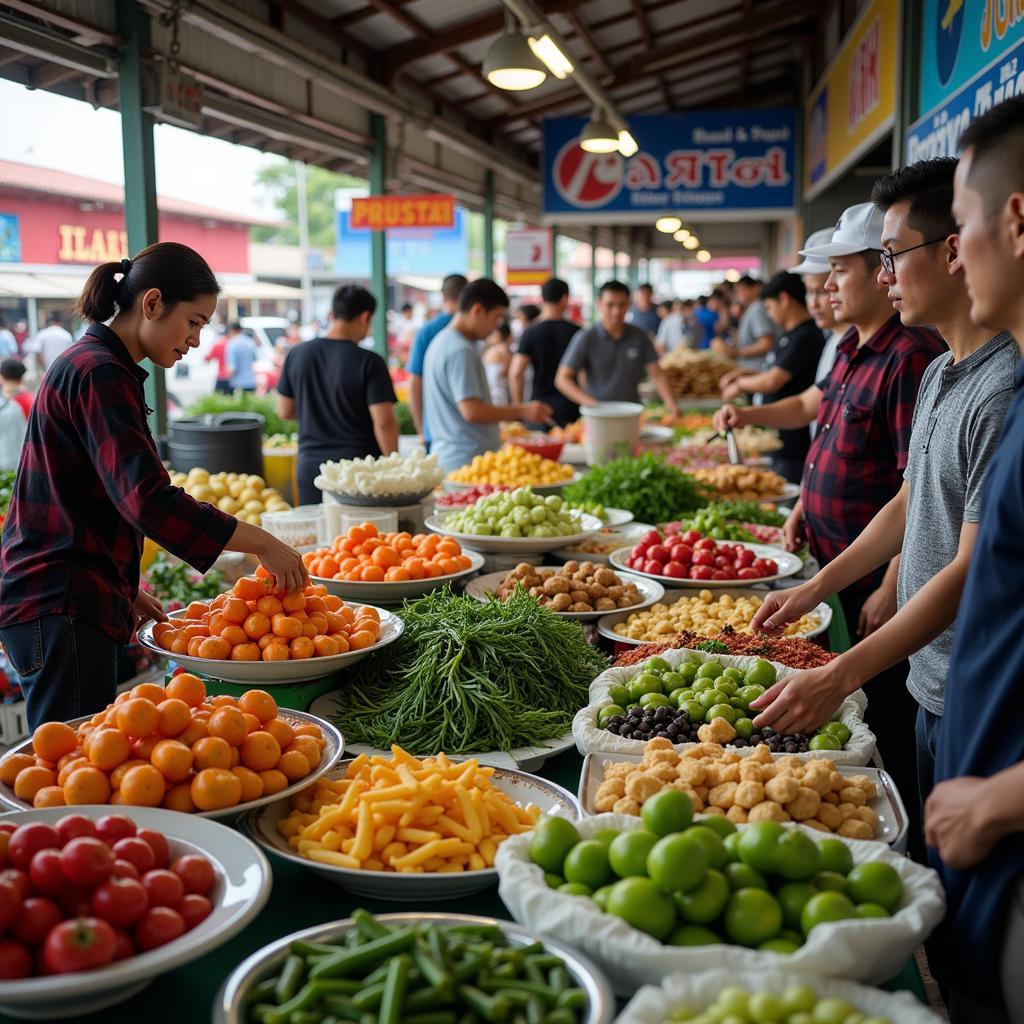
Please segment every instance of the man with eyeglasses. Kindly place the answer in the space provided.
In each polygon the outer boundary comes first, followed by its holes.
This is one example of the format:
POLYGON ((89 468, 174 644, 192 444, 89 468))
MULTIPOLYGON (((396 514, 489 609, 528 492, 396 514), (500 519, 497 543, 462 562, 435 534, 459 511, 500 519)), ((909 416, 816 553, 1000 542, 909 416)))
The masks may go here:
POLYGON ((765 697, 758 722, 801 732, 820 723, 835 704, 885 668, 910 657, 909 690, 917 702, 917 750, 919 794, 922 805, 932 786, 936 735, 942 714, 953 639, 953 626, 971 560, 981 509, 981 486, 1009 407, 1019 352, 1012 336, 972 324, 956 226, 951 210, 956 159, 946 158, 918 162, 878 180, 871 195, 884 216, 881 278, 904 325, 934 325, 951 348, 928 367, 920 387, 903 485, 851 546, 808 583, 781 594, 770 594, 753 623, 770 633, 901 552, 898 587, 899 613, 876 632, 824 668, 797 673, 765 697))
MULTIPOLYGON (((817 418, 818 429, 807 456, 801 494, 802 522, 786 524, 797 541, 803 533, 816 559, 826 567, 851 546, 879 511, 900 491, 909 456, 911 427, 924 369, 946 349, 938 335, 926 329, 903 326, 888 296, 888 285, 878 279, 884 213, 872 203, 861 203, 844 210, 830 243, 805 250, 800 255, 827 259, 831 270, 825 286, 837 320, 850 326, 838 346, 837 360, 823 389, 817 384, 797 396, 770 405, 740 410, 727 405, 715 416, 718 427, 754 424, 792 430, 817 418)), ((876 675, 864 685, 869 699, 867 715, 886 766, 903 792, 914 792, 917 782, 915 756, 908 739, 913 734, 917 705, 905 688, 907 664, 902 662, 876 675)), ((837 592, 850 630, 865 639, 896 613, 899 551, 888 565, 878 565, 851 579, 837 592)))

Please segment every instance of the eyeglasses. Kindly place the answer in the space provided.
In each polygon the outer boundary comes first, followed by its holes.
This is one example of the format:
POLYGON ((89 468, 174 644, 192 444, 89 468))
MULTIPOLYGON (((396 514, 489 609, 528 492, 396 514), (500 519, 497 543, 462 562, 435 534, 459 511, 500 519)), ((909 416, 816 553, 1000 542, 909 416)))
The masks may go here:
POLYGON ((889 249, 882 249, 880 252, 880 260, 882 268, 886 273, 895 274, 895 261, 896 257, 913 251, 921 248, 930 246, 945 241, 946 236, 939 238, 897 251, 889 249))

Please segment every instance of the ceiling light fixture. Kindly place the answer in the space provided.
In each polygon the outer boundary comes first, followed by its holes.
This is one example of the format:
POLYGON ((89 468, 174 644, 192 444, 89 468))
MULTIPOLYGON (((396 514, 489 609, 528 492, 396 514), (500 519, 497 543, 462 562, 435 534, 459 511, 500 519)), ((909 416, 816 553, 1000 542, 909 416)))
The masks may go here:
POLYGON ((711 257, 710 252, 704 249, 700 249, 696 254, 696 258, 699 262, 704 263, 710 261, 711 257))
POLYGON ((628 158, 633 156, 638 152, 639 146, 628 129, 622 129, 618 135, 618 150, 621 155, 628 158))
POLYGON ((681 228, 673 233, 673 239, 683 244, 689 236, 690 238, 690 230, 683 228, 681 228))
POLYGON ((656 229, 660 232, 668 234, 673 234, 681 228, 682 223, 679 217, 671 216, 663 216, 658 218, 655 224, 656 229))
POLYGON ((505 33, 498 37, 489 47, 483 62, 483 74, 492 85, 508 91, 527 91, 540 85, 547 79, 547 71, 544 64, 535 54, 527 37, 520 31, 515 18, 511 12, 507 12, 505 33))
POLYGON ((587 153, 604 154, 615 152, 619 149, 619 143, 618 134, 608 122, 600 111, 595 108, 591 119, 585 127, 580 138, 580 145, 587 153))
POLYGON ((694 235, 689 235, 683 242, 684 247, 689 250, 694 250, 698 248, 700 244, 698 237, 694 235))
POLYGON ((538 38, 529 37, 528 42, 532 51, 543 63, 555 78, 564 79, 574 71, 574 65, 549 34, 545 33, 538 38))
POLYGON ((740 272, 732 267, 725 272, 725 279, 731 283, 736 283, 740 278, 740 272))

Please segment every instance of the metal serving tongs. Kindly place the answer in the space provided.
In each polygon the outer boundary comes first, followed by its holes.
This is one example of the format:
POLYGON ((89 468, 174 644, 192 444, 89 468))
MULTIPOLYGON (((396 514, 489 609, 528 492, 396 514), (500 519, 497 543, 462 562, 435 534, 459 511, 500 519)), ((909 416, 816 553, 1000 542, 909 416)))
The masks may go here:
POLYGON ((727 427, 724 431, 718 432, 710 437, 708 441, 713 441, 719 439, 725 440, 727 446, 728 460, 731 465, 744 465, 734 433, 731 427, 727 427))

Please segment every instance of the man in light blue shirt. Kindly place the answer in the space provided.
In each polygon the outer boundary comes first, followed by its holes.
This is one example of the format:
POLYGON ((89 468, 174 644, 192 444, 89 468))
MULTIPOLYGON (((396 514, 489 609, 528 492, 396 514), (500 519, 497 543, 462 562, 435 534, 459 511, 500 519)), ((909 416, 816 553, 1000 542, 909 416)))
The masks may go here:
POLYGON ((252 392, 256 390, 256 379, 254 365, 258 357, 258 347, 252 336, 246 333, 240 333, 227 346, 225 360, 230 372, 229 388, 233 391, 237 390, 252 392))
POLYGON ((449 325, 434 338, 424 360, 423 379, 424 419, 430 423, 433 453, 444 471, 448 473, 468 463, 477 455, 500 446, 499 423, 506 420, 542 422, 552 415, 552 408, 541 401, 502 406, 493 404, 483 363, 474 343, 489 336, 507 312, 509 301, 507 294, 492 280, 483 278, 466 285, 462 292, 457 312, 449 325))
POLYGON ((422 435, 428 451, 430 450, 430 436, 425 419, 423 403, 423 386, 424 364, 427 351, 433 340, 449 325, 457 310, 461 294, 467 283, 467 279, 463 274, 449 274, 442 283, 442 312, 420 328, 414 339, 407 367, 409 375, 409 405, 416 429, 422 435))

